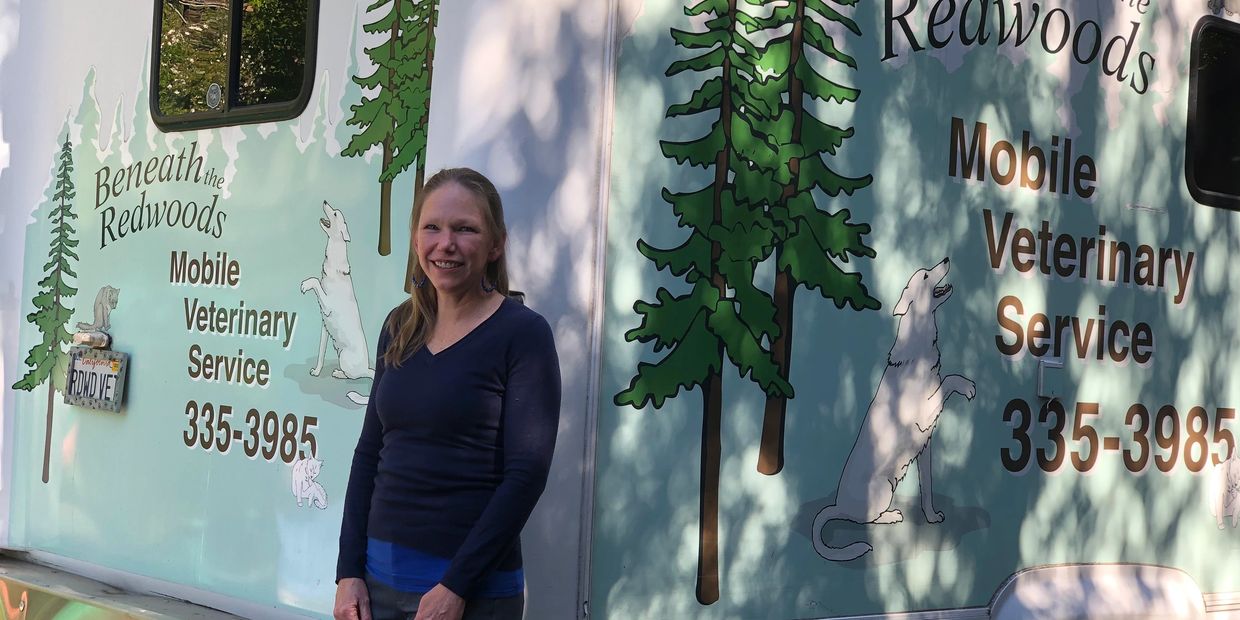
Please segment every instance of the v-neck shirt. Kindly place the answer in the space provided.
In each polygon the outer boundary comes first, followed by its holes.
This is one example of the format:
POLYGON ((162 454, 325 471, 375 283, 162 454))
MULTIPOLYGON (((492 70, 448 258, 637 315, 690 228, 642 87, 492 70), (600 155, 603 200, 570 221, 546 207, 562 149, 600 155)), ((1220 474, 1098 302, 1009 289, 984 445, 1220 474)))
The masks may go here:
POLYGON ((551 329, 543 317, 507 297, 495 312, 462 338, 434 354, 422 346, 398 366, 388 366, 382 359, 392 336, 386 326, 379 338, 374 382, 354 457, 344 507, 337 578, 364 576, 368 536, 450 560, 440 584, 467 598, 494 570, 511 571, 521 567, 519 534, 545 485, 557 433, 560 399, 560 373, 551 329))
POLYGON ((468 338, 492 320, 500 311, 505 303, 511 301, 508 297, 503 297, 499 305, 486 317, 477 325, 456 340, 450 343, 437 352, 431 352, 429 344, 421 349, 432 357, 439 356, 455 346, 463 340, 468 338))

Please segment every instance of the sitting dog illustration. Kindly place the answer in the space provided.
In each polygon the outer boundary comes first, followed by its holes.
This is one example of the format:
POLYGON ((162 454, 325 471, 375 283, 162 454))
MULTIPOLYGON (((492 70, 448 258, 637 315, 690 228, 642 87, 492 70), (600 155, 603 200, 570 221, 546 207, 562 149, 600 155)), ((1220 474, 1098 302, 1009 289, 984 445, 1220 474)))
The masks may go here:
POLYGON ((110 327, 110 313, 118 305, 119 289, 104 284, 99 290, 96 296, 93 307, 94 323, 77 322, 76 326, 79 331, 87 332, 92 331, 107 331, 110 327))
MULTIPOLYGON (((325 217, 320 219, 321 228, 328 237, 321 276, 308 278, 301 283, 300 290, 304 293, 311 291, 315 293, 320 306, 323 323, 316 366, 309 373, 317 377, 322 370, 327 343, 330 338, 338 355, 338 369, 332 372, 332 377, 353 379, 374 377, 374 371, 370 364, 367 341, 363 330, 352 281, 346 246, 350 239, 344 215, 325 201, 322 205, 325 217)), ((351 390, 346 396, 356 404, 366 404, 369 398, 351 390)))
POLYGON ((827 560, 846 561, 859 557, 873 548, 866 542, 855 542, 841 548, 830 547, 822 541, 822 530, 829 520, 845 520, 861 523, 896 524, 904 519, 901 511, 890 507, 896 487, 905 476, 912 461, 918 461, 921 507, 929 523, 941 522, 945 517, 932 506, 931 437, 947 399, 956 392, 971 400, 975 394, 974 382, 958 374, 940 378, 940 358, 935 310, 951 296, 952 287, 939 285, 949 271, 949 258, 932 268, 919 270, 912 275, 893 311, 894 316, 900 317, 895 343, 889 353, 887 365, 842 472, 835 503, 822 509, 813 520, 811 539, 818 554, 827 560))
POLYGON ((303 506, 303 500, 307 500, 308 506, 323 509, 327 509, 327 497, 324 487, 316 481, 317 476, 321 470, 322 461, 313 457, 303 458, 299 456, 292 464, 292 491, 299 507, 303 506))
POLYGON ((1212 474, 1210 492, 1211 510, 1216 518, 1218 529, 1225 529, 1225 518, 1231 516, 1231 527, 1235 528, 1240 521, 1240 451, 1233 451, 1232 455, 1226 460, 1216 465, 1212 474))

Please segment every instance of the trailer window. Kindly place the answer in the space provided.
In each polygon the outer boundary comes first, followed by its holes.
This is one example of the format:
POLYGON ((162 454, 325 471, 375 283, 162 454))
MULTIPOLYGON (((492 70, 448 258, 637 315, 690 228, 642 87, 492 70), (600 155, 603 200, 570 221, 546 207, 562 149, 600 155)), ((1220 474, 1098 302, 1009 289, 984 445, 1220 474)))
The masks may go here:
POLYGON ((294 118, 304 110, 312 87, 315 44, 317 33, 318 0, 156 0, 151 97, 152 119, 164 132, 294 118))
POLYGON ((1236 114, 1240 106, 1240 36, 1240 25, 1208 15, 1198 23, 1193 35, 1188 114, 1185 174, 1190 193, 1200 203, 1223 208, 1240 209, 1240 115, 1236 114))

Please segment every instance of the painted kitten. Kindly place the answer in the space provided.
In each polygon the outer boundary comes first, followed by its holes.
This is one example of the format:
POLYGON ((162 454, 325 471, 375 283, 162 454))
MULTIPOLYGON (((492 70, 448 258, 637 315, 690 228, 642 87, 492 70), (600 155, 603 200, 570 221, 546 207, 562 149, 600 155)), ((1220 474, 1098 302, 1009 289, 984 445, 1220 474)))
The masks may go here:
POLYGON ((312 507, 317 507, 321 509, 327 509, 327 497, 324 487, 315 480, 321 469, 322 461, 313 457, 307 458, 298 457, 292 464, 292 492, 297 501, 297 505, 301 508, 304 499, 312 507))
POLYGON ((1211 489, 1212 511, 1216 517, 1218 528, 1225 529, 1224 521, 1227 516, 1231 517, 1232 525, 1234 529, 1240 521, 1240 454, 1233 452, 1231 457, 1215 466, 1211 489))

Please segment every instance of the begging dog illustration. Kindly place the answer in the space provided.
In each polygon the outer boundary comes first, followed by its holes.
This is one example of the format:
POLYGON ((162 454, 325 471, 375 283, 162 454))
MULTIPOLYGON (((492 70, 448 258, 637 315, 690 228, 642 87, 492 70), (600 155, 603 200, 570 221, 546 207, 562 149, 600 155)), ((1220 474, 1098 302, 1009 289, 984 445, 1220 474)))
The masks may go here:
MULTIPOLYGON (((317 377, 322 370, 327 343, 330 338, 338 355, 339 368, 331 373, 334 378, 374 378, 374 371, 371 367, 367 341, 363 330, 352 281, 346 246, 350 238, 343 213, 324 201, 322 206, 325 217, 320 219, 320 226, 328 238, 321 276, 308 278, 301 283, 300 289, 303 293, 314 291, 320 306, 323 323, 316 366, 309 373, 317 377)), ((369 398, 351 390, 346 396, 356 404, 366 404, 369 398)))
POLYGON ((912 275, 893 311, 894 316, 900 317, 895 343, 889 353, 887 365, 842 472, 835 503, 822 509, 813 520, 811 539, 818 554, 827 560, 846 561, 859 557, 873 549, 867 542, 855 542, 841 548, 830 547, 822 541, 823 528, 829 520, 882 524, 897 523, 903 520, 902 512, 891 507, 896 487, 905 476, 912 461, 917 460, 922 511, 930 523, 940 523, 945 517, 932 506, 931 437, 947 399, 955 392, 971 400, 975 394, 974 382, 955 374, 940 379, 940 358, 935 310, 951 296, 952 286, 940 284, 949 271, 949 258, 930 269, 920 269, 912 275))

